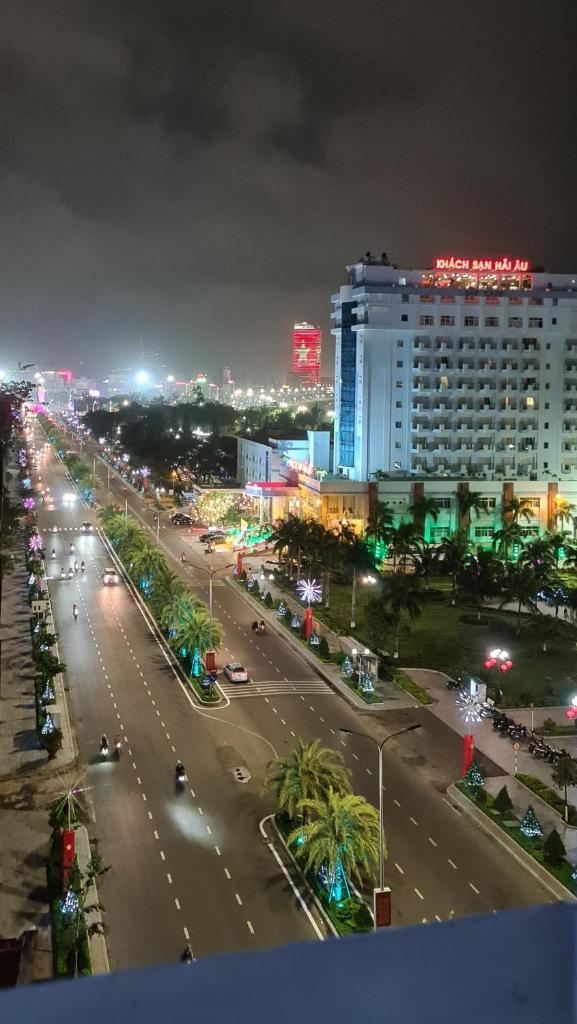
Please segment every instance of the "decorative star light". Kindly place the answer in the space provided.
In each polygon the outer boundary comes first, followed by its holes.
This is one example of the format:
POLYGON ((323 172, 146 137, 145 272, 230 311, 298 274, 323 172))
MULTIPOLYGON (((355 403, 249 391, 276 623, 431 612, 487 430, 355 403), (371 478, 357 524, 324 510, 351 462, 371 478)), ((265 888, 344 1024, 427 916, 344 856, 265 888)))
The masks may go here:
POLYGON ((150 476, 151 472, 149 468, 150 467, 144 466, 139 470, 141 476, 146 479, 146 478, 150 476))
POLYGON ((28 545, 31 551, 37 551, 41 550, 43 546, 43 542, 41 536, 38 534, 33 534, 28 541, 28 545))
POLYGON ((35 499, 31 497, 28 497, 23 499, 23 505, 25 509, 30 510, 34 508, 35 506, 35 499))
POLYGON ((319 603, 322 599, 322 586, 314 579, 302 579, 297 582, 296 589, 299 597, 303 602, 306 601, 309 605, 313 603, 319 603))
POLYGON ((466 724, 475 724, 481 721, 482 716, 480 709, 480 703, 476 695, 466 691, 462 691, 456 701, 458 708, 466 724))

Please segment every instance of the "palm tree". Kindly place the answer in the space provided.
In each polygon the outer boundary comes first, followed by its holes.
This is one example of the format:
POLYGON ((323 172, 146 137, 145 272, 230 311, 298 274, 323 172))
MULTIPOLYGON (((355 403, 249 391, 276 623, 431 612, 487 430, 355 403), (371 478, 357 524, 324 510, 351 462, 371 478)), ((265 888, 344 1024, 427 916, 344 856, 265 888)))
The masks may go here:
POLYGON ((383 590, 381 599, 383 606, 388 612, 394 631, 395 646, 394 657, 398 659, 400 625, 404 613, 412 620, 420 616, 421 612, 421 606, 419 601, 418 588, 419 582, 418 578, 408 576, 402 573, 397 572, 383 576, 383 590))
POLYGON ((377 543, 388 545, 392 534, 394 519, 394 512, 386 502, 377 501, 373 511, 368 520, 366 531, 366 535, 377 543))
POLYGON ((185 584, 165 566, 165 571, 157 576, 152 602, 155 612, 160 614, 162 610, 170 601, 186 592, 185 584))
POLYGON ((557 532, 550 534, 548 539, 554 556, 556 567, 558 567, 562 551, 566 554, 569 546, 569 533, 566 531, 557 531, 557 532))
POLYGON ((358 574, 364 572, 368 572, 375 569, 375 562, 374 557, 367 547, 366 543, 356 536, 350 537, 343 532, 340 539, 344 567, 352 572, 351 611, 351 628, 355 628, 356 605, 358 574))
POLYGON ((520 498, 513 496, 503 507, 503 518, 504 522, 510 522, 516 524, 521 520, 528 522, 535 518, 535 514, 531 506, 531 499, 527 498, 520 498))
POLYGON ((503 587, 503 598, 500 607, 510 602, 517 601, 517 620, 516 633, 520 634, 522 608, 526 607, 532 612, 538 612, 538 593, 542 586, 542 582, 529 566, 508 565, 503 587))
POLYGON ((99 509, 96 516, 105 528, 115 517, 118 513, 114 505, 109 504, 99 509))
POLYGON ((466 524, 463 527, 467 532, 470 521, 471 511, 478 515, 486 509, 485 501, 481 492, 467 491, 456 491, 459 517, 459 524, 466 524))
POLYGON ((131 570, 139 581, 139 586, 151 594, 153 592, 156 579, 166 572, 166 563, 163 555, 156 549, 147 544, 139 548, 134 554, 131 570))
POLYGON ((454 606, 456 602, 456 597, 458 576, 464 564, 470 549, 470 541, 465 531, 458 531, 449 537, 444 538, 438 550, 439 554, 439 564, 441 571, 445 572, 451 576, 452 583, 451 598, 451 605, 454 606))
MULTIPOLYGON (((326 800, 330 790, 342 794, 351 792, 350 773, 345 766, 341 753, 328 747, 322 746, 320 738, 306 743, 299 739, 296 745, 287 757, 278 757, 269 764, 264 786, 265 790, 274 793, 279 811, 287 814, 290 820, 294 822, 303 802, 307 800, 326 800)), ((306 808, 303 815, 306 822, 306 808)))
POLYGON ((477 613, 478 621, 481 616, 481 606, 487 597, 495 596, 499 593, 503 572, 503 565, 493 552, 480 549, 476 554, 468 554, 460 574, 459 580, 461 588, 478 604, 477 613))
POLYGON ((409 552, 409 556, 413 565, 415 574, 425 580, 425 590, 429 589, 430 576, 438 569, 439 563, 439 558, 438 547, 423 540, 415 540, 409 552))
POLYGON ((323 575, 324 588, 324 607, 328 609, 330 605, 330 579, 331 573, 343 561, 343 546, 341 542, 341 533, 334 529, 327 529, 317 522, 312 521, 309 526, 307 538, 307 553, 311 563, 318 565, 323 575))
POLYGON ((199 603, 190 592, 186 591, 182 583, 179 588, 175 586, 172 592, 159 612, 159 622, 162 628, 170 634, 176 635, 177 626, 180 621, 184 621, 189 614, 200 605, 199 603))
POLYGON ((273 550, 279 553, 279 563, 286 549, 289 560, 289 579, 292 579, 293 559, 296 551, 298 561, 297 578, 300 574, 300 567, 303 547, 306 543, 308 531, 308 522, 293 514, 289 514, 288 518, 279 523, 271 535, 273 542, 273 550))
POLYGON ((501 553, 505 562, 508 562, 508 554, 510 547, 523 544, 524 536, 521 526, 514 520, 509 520, 502 528, 493 534, 493 547, 501 553))
POLYGON ((557 496, 555 499, 555 510, 552 517, 556 526, 563 530, 563 526, 565 522, 571 522, 573 529, 574 537, 575 535, 575 520, 577 512, 577 507, 569 502, 565 497, 557 496))
POLYGON ((424 536, 426 528, 427 516, 436 524, 439 516, 439 508, 436 499, 422 495, 409 507, 408 511, 413 515, 413 525, 415 532, 419 531, 424 536))
POLYGON ((173 639, 173 646, 181 648, 185 648, 191 659, 196 648, 202 656, 207 650, 217 650, 221 645, 224 638, 224 631, 220 622, 209 615, 208 608, 202 604, 197 604, 193 606, 184 607, 174 626, 175 635, 173 639))
POLYGON ((355 876, 361 883, 364 875, 370 879, 374 877, 379 855, 380 824, 377 810, 362 797, 351 793, 343 794, 331 788, 325 798, 314 798, 301 801, 302 811, 310 813, 309 821, 293 830, 288 839, 289 844, 298 843, 297 854, 305 863, 305 869, 318 874, 323 869, 329 892, 329 900, 343 898, 342 888, 349 896, 348 877, 355 876))
POLYGON ((519 560, 520 565, 530 566, 536 574, 543 578, 547 578, 555 571, 555 557, 551 541, 550 536, 544 536, 532 540, 525 546, 520 555, 519 560))
POLYGON ((415 541, 419 538, 413 522, 401 523, 396 530, 391 533, 389 553, 393 554, 393 572, 396 572, 397 560, 399 558, 403 559, 403 568, 406 568, 406 558, 410 553, 415 541))
POLYGON ((568 788, 577 786, 577 761, 568 754, 562 754, 557 763, 552 769, 551 773, 554 784, 564 792, 564 813, 565 821, 568 822, 568 805, 567 792, 568 788))

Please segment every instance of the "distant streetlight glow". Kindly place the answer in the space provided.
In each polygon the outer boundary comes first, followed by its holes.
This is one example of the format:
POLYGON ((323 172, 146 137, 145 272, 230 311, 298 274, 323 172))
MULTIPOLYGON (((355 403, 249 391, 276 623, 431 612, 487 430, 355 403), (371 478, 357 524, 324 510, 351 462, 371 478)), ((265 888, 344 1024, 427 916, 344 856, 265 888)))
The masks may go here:
POLYGON ((140 385, 145 386, 150 383, 150 374, 144 370, 139 370, 136 375, 136 383, 140 385))

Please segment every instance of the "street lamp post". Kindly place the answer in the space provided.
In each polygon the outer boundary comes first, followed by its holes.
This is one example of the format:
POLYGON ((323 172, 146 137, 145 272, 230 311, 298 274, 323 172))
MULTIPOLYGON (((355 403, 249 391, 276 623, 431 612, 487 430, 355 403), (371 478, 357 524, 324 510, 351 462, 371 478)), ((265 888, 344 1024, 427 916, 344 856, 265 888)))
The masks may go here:
POLYGON ((380 742, 369 734, 346 728, 342 728, 338 731, 347 735, 352 735, 369 740, 378 749, 378 770, 379 802, 379 888, 384 889, 384 838, 383 815, 383 760, 382 755, 384 747, 388 741, 395 737, 420 729, 422 724, 416 723, 412 725, 388 735, 380 742))

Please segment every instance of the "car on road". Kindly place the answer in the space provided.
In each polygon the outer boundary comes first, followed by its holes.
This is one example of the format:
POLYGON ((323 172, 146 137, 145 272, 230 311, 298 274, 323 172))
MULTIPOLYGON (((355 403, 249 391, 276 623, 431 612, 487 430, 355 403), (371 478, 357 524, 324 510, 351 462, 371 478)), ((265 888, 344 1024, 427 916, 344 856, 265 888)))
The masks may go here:
POLYGON ((212 542, 217 543, 222 542, 226 540, 226 534, 222 531, 211 531, 200 534, 199 538, 199 542, 204 543, 212 542))
POLYGON ((172 515, 170 518, 172 525, 177 526, 192 526, 193 522, 191 517, 183 513, 178 512, 172 515))
POLYGON ((105 585, 116 585, 120 583, 120 578, 118 573, 115 568, 107 567, 104 571, 102 575, 102 583, 105 585))
POLYGON ((231 682, 238 683, 248 682, 249 680, 248 672, 240 662, 231 662, 223 665, 223 671, 225 675, 231 682))
POLYGON ((94 533, 94 528, 92 523, 88 521, 83 521, 80 526, 80 533, 94 533))

